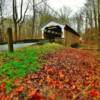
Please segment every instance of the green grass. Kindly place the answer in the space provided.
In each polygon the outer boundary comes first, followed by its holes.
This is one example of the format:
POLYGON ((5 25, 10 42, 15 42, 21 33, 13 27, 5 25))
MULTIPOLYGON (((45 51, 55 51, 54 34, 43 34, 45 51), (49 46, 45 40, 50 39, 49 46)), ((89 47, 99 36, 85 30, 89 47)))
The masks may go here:
POLYGON ((39 70, 41 68, 41 64, 38 61, 38 59, 40 56, 49 52, 53 52, 57 50, 58 49, 62 48, 62 46, 58 44, 53 43, 51 44, 49 43, 44 45, 38 46, 32 46, 25 48, 16 50, 14 53, 6 52, 0 53, 0 76, 3 80, 2 81, 14 80, 15 79, 20 77, 24 77, 27 74, 31 72, 35 72, 39 70))

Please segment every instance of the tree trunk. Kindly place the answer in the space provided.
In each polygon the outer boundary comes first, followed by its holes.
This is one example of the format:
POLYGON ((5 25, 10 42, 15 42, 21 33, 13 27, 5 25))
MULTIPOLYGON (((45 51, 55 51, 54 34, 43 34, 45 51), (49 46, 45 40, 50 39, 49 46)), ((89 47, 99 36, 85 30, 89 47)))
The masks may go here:
POLYGON ((87 20, 87 12, 86 14, 85 25, 85 34, 87 31, 88 27, 87 23, 88 25, 87 20))
POLYGON ((100 0, 98 0, 98 48, 100 51, 100 0))
POLYGON ((91 34, 92 32, 93 26, 93 22, 92 17, 93 19, 92 9, 90 12, 90 17, 89 15, 90 19, 89 17, 89 22, 91 29, 91 34))
POLYGON ((14 29, 14 36, 16 42, 17 40, 17 23, 15 21, 14 27, 15 31, 14 29))
POLYGON ((35 30, 35 19, 36 15, 35 6, 35 0, 33 0, 33 17, 32 21, 33 19, 32 28, 32 39, 34 37, 35 39, 34 35, 35 36, 34 34, 35 30))
POLYGON ((98 19, 98 31, 100 37, 100 14, 99 12, 98 19))
POLYGON ((13 10, 13 14, 14 28, 14 32, 15 40, 16 42, 18 38, 17 37, 18 31, 17 33, 18 25, 22 20, 23 18, 22 14, 23 16, 22 12, 23 8, 22 10, 23 4, 23 0, 21 0, 20 11, 20 17, 18 19, 18 13, 19 15, 17 7, 17 0, 13 0, 13 4, 12 2, 13 6, 12 4, 13 10))
POLYGON ((2 0, 0 0, 0 15, 1 19, 0 20, 1 20, 0 25, 1 23, 1 35, 0 33, 1 37, 1 41, 3 41, 3 39, 4 27, 3 14, 3 5, 4 1, 2 0))
POLYGON ((21 40, 21 33, 22 25, 18 25, 19 29, 19 40, 21 40))
POLYGON ((98 0, 98 32, 100 35, 100 0, 98 0))
POLYGON ((93 0, 93 8, 94 16, 95 26, 96 31, 97 29, 97 17, 96 8, 95 1, 93 0))

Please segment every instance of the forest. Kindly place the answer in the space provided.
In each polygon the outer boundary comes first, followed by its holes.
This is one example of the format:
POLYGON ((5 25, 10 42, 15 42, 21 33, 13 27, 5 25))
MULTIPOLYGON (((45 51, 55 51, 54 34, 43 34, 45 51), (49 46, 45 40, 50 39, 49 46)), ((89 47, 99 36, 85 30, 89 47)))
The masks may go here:
POLYGON ((100 27, 100 13, 99 8, 100 10, 99 4, 100 6, 100 1, 98 0, 87 0, 86 5, 85 3, 84 7, 80 8, 80 10, 74 14, 72 14, 72 12, 71 8, 67 7, 64 6, 57 11, 56 11, 50 6, 49 5, 47 1, 49 0, 28 0, 26 1, 22 0, 18 2, 17 0, 1 0, 0 3, 0 41, 6 41, 7 37, 6 36, 6 32, 8 27, 12 27, 13 28, 13 32, 14 38, 15 41, 24 39, 28 38, 37 39, 41 38, 41 28, 46 24, 51 21, 55 21, 60 23, 64 25, 67 24, 73 27, 77 32, 81 34, 82 38, 85 40, 94 41, 98 40, 99 42, 99 38, 97 40, 97 37, 99 37, 100 27))

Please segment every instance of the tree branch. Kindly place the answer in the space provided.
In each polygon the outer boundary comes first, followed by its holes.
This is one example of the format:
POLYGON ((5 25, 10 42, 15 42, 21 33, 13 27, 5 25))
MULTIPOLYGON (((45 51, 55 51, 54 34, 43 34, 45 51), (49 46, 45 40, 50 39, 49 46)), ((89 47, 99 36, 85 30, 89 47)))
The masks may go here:
POLYGON ((23 0, 21 0, 21 4, 20 13, 20 17, 18 21, 17 19, 17 23, 19 23, 22 19, 22 15, 23 17, 22 12, 23 4, 23 0))
POLYGON ((24 22, 27 11, 29 6, 29 1, 26 8, 26 9, 24 13, 22 21, 19 23, 22 24, 24 22))

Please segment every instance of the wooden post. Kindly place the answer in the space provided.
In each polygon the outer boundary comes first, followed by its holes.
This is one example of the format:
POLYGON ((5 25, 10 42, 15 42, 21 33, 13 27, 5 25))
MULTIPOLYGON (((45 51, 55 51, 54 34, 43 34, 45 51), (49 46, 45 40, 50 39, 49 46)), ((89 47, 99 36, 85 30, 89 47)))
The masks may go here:
POLYGON ((13 39, 12 32, 12 28, 8 28, 7 30, 8 40, 8 50, 11 52, 13 52, 13 39))

